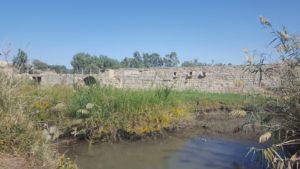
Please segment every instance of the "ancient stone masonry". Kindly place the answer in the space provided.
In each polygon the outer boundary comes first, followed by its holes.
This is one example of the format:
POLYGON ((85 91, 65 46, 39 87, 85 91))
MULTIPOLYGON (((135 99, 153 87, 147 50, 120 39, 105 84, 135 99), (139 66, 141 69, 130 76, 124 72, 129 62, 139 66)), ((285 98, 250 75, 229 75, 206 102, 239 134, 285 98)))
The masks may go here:
POLYGON ((98 74, 90 74, 86 75, 78 74, 65 74, 45 73, 34 75, 28 75, 31 79, 36 80, 42 85, 69 84, 67 85, 78 84, 84 84, 84 79, 89 76, 91 76, 95 78, 97 82, 103 85, 108 85, 120 88, 145 89, 164 87, 168 86, 178 90, 195 90, 213 92, 247 92, 263 90, 263 88, 273 88, 276 83, 276 78, 264 77, 262 81, 262 85, 258 87, 258 77, 245 71, 244 66, 203 66, 204 67, 181 68, 183 67, 169 68, 152 68, 130 69, 108 69, 98 74))

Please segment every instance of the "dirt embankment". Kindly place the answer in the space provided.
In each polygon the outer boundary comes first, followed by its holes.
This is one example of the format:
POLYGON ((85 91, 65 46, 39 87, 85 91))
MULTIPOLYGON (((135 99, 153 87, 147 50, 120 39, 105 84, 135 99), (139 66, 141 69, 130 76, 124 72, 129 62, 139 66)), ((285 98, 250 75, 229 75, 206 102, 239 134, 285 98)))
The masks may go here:
POLYGON ((4 154, 0 154, 0 168, 3 169, 30 169, 29 165, 26 159, 18 155, 12 155, 4 154))

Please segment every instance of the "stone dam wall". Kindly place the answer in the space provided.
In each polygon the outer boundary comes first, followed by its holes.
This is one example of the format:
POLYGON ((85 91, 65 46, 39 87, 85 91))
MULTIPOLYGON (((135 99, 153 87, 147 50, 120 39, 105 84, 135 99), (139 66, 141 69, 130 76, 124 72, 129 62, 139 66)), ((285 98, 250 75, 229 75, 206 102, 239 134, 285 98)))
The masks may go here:
POLYGON ((181 67, 175 68, 149 68, 117 69, 107 69, 102 71, 97 74, 66 74, 46 73, 46 72, 39 74, 28 74, 29 78, 34 80, 43 85, 48 85, 65 84, 70 85, 77 84, 84 85, 84 79, 90 76, 94 78, 99 83, 103 85, 109 85, 118 88, 145 89, 149 89, 163 87, 171 87, 177 90, 194 90, 212 92, 246 92, 261 91, 268 88, 276 87, 276 79, 267 77, 264 76, 260 87, 258 84, 258 74, 254 75, 246 71, 243 66, 204 66, 202 67, 189 67, 185 68, 181 67))

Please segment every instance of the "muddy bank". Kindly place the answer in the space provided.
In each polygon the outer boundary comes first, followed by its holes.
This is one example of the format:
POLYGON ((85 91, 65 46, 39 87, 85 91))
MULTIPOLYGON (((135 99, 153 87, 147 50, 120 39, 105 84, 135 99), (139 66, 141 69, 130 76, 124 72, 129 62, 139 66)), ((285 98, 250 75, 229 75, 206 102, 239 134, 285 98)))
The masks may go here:
POLYGON ((59 138, 58 142, 62 140, 73 140, 74 138, 79 140, 84 139, 92 140, 94 142, 106 142, 110 141, 114 142, 119 141, 133 141, 149 139, 154 138, 159 138, 182 131, 186 131, 195 129, 199 129, 205 132, 217 135, 223 135, 221 134, 232 135, 241 135, 249 137, 255 137, 261 132, 261 128, 259 124, 245 125, 246 121, 248 117, 248 113, 243 110, 233 110, 226 108, 221 107, 217 109, 207 109, 199 111, 192 114, 190 118, 180 120, 166 127, 162 127, 155 130, 145 131, 140 133, 129 131, 123 128, 119 128, 109 132, 102 131, 96 135, 92 135, 94 131, 101 130, 102 126, 97 126, 93 128, 83 128, 80 123, 76 123, 69 127, 64 129, 64 131, 58 131, 62 134, 57 138, 59 138), (74 135, 74 128, 76 128, 76 135, 74 135))

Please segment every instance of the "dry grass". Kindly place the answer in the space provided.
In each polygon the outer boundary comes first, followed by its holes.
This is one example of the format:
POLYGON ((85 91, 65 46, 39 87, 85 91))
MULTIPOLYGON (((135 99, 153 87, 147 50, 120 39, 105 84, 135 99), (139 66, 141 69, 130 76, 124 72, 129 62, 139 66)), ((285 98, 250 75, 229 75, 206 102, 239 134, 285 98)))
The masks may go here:
POLYGON ((30 166, 27 161, 24 157, 15 156, 6 154, 0 154, 0 168, 3 169, 21 169, 19 168, 26 169, 30 169, 30 166))
POLYGON ((30 119, 28 113, 26 112, 27 108, 26 109, 27 102, 25 102, 20 94, 24 82, 13 77, 0 74, 0 119, 2 119, 0 126, 0 152, 7 155, 2 155, 0 159, 2 166, 9 168, 18 167, 18 165, 23 165, 22 168, 27 166, 30 168, 46 168, 44 169, 53 168, 63 168, 58 165, 60 161, 58 154, 54 152, 44 138, 42 138, 41 131, 37 128, 35 123, 30 119), (17 154, 17 157, 10 156, 6 154, 17 154), (13 160, 19 160, 12 163, 8 163, 13 160))

